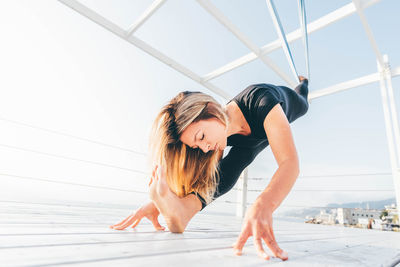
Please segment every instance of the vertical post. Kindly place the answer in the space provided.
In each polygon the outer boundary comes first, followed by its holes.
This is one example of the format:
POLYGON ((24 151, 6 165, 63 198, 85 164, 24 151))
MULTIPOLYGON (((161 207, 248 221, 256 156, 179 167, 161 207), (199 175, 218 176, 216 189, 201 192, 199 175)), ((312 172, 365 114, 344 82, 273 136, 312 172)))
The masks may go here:
POLYGON ((386 86, 386 81, 390 87, 391 87, 391 71, 388 62, 387 56, 384 57, 384 63, 382 67, 379 62, 377 62, 378 68, 380 75, 380 83, 381 91, 382 103, 384 114, 386 130, 386 133, 388 141, 388 146, 390 155, 390 159, 394 184, 396 199, 397 212, 400 216, 400 174, 398 157, 400 152, 398 149, 396 154, 396 148, 394 142, 395 140, 399 144, 398 127, 397 116, 394 101, 393 88, 388 89, 386 86), (391 102, 392 120, 391 119, 389 107, 388 102, 388 96, 391 102), (394 128, 395 134, 397 138, 393 135, 392 127, 394 128))
POLYGON ((247 201, 247 192, 248 172, 248 168, 245 168, 240 177, 238 183, 237 200, 238 200, 236 212, 236 216, 239 217, 243 218, 245 216, 247 201))
POLYGON ((398 162, 398 166, 400 166, 400 133, 398 120, 396 107, 392 83, 392 78, 390 65, 388 61, 388 56, 384 54, 383 58, 384 66, 384 74, 386 82, 386 86, 388 93, 389 100, 393 126, 394 132, 394 137, 396 145, 396 149, 398 157, 397 156, 398 162))

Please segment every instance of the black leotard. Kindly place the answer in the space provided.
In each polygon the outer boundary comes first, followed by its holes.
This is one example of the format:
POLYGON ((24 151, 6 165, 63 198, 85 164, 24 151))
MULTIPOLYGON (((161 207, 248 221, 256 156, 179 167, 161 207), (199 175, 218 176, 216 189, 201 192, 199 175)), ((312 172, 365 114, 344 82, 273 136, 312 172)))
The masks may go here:
MULTIPOLYGON (((251 134, 247 136, 236 134, 229 136, 227 141, 227 145, 232 147, 226 156, 220 160, 218 167, 219 177, 219 181, 214 198, 215 199, 229 191, 234 186, 242 172, 269 143, 263 125, 265 118, 271 109, 277 104, 281 104, 283 110, 289 122, 290 123, 303 115, 307 112, 309 106, 307 101, 308 91, 308 82, 305 80, 293 90, 284 86, 277 86, 269 84, 254 84, 249 86, 228 102, 235 101, 239 107, 251 130, 251 134)), ((197 195, 202 203, 202 210, 206 205, 204 200, 198 193, 197 195)))

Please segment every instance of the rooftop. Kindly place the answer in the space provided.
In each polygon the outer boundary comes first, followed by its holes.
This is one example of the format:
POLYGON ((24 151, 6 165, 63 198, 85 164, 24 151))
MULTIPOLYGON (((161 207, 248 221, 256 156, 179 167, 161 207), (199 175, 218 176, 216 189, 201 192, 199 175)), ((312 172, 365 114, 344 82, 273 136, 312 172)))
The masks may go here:
POLYGON ((0 100, 0 225, 0 266, 54 266, 58 265, 115 266, 183 266, 253 266, 269 264, 293 266, 394 266, 400 259, 399 233, 305 223, 282 217, 286 214, 301 216, 309 211, 325 209, 330 211, 357 203, 361 206, 383 207, 389 197, 400 207, 400 134, 396 104, 400 77, 399 35, 391 30, 400 28, 398 16, 400 1, 359 0, 311 1, 307 6, 307 17, 295 1, 275 1, 277 11, 271 5, 272 1, 258 1, 90 0, 27 1, 0 1, 2 96, 0 100), (135 230, 118 231, 107 228, 124 218, 148 198, 149 171, 146 167, 148 131, 161 106, 182 90, 200 90, 214 96, 222 105, 250 84, 261 82, 291 86, 297 82, 297 69, 300 74, 310 73, 310 110, 304 118, 291 125, 301 161, 301 173, 295 186, 274 215, 274 229, 278 244, 289 253, 289 261, 272 258, 268 263, 258 258, 250 237, 241 257, 234 255, 231 245, 239 235, 242 220, 233 213, 243 213, 270 181, 277 166, 270 150, 263 151, 245 172, 235 188, 195 216, 184 233, 155 232, 147 220, 143 220, 135 230))
MULTIPOLYGON (((2 240, 0 249, 2 266, 53 266, 57 265, 92 266, 188 266, 264 266, 266 262, 258 257, 250 237, 241 256, 235 256, 231 247, 240 232, 241 218, 204 211, 195 216, 183 234, 175 234, 168 232, 156 232, 147 220, 143 220, 135 230, 115 231, 107 227, 130 213, 129 209, 80 205, 10 202, 0 202, 1 220, 0 235, 2 240)), ((277 258, 271 258, 268 264, 283 266, 395 266, 390 264, 400 260, 400 233, 293 222, 276 218, 274 222, 275 235, 279 245, 289 253, 289 260, 284 262, 277 258)), ((265 250, 271 255, 269 249, 264 245, 265 250)))

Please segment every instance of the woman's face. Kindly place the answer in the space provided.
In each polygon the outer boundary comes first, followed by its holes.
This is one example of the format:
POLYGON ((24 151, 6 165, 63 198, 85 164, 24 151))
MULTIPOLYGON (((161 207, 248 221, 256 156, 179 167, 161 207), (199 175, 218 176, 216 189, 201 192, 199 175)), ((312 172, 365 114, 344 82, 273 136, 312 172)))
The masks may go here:
POLYGON ((205 153, 211 150, 224 150, 227 144, 226 128, 219 120, 215 118, 205 120, 201 120, 197 122, 191 123, 183 132, 180 139, 183 143, 193 148, 199 148, 205 153))

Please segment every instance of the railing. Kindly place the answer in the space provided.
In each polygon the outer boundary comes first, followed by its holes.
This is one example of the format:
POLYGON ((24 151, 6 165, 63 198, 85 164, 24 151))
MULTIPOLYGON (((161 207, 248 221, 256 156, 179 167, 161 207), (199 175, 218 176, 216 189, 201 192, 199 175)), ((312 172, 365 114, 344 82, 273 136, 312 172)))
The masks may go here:
MULTIPOLYGON (((400 204, 400 134, 391 78, 400 75, 400 67, 391 68, 387 57, 381 54, 363 13, 363 9, 380 1, 377 0, 361 1, 356 0, 308 24, 308 33, 310 34, 352 14, 358 14, 376 56, 378 64, 378 71, 372 74, 334 85, 327 88, 313 91, 309 95, 309 100, 357 87, 363 85, 378 82, 380 83, 386 130, 392 170, 382 175, 392 175, 394 180, 394 189, 366 189, 362 190, 344 189, 337 190, 321 189, 325 191, 361 192, 382 191, 395 191, 398 208, 400 204)), ((128 29, 124 29, 75 0, 59 0, 61 2, 120 37, 173 68, 179 72, 226 99, 230 98, 229 94, 210 83, 211 80, 252 61, 258 59, 270 67, 289 84, 293 83, 281 69, 266 56, 281 47, 279 40, 272 42, 261 47, 256 46, 241 32, 209 1, 199 0, 199 4, 204 8, 240 40, 245 45, 250 49, 250 53, 239 58, 205 75, 199 75, 134 36, 135 31, 166 1, 156 0, 136 22, 128 29)), ((148 175, 145 171, 103 162, 68 156, 61 154, 32 149, 26 147, 0 143, 1 147, 18 151, 86 164, 133 173, 141 177, 148 175)), ((146 154, 132 149, 121 147, 82 137, 5 118, 0 118, 1 121, 78 140, 105 147, 145 157, 146 154)), ((46 183, 55 183, 75 186, 142 194, 147 192, 131 189, 92 185, 61 180, 55 177, 34 177, 12 173, 2 172, 0 175, 10 177, 46 183)), ((248 188, 248 181, 255 180, 263 180, 259 177, 248 178, 248 171, 245 170, 238 182, 237 193, 237 201, 225 201, 225 203, 237 205, 237 215, 243 216, 248 205, 247 192, 262 192, 256 188, 248 188)), ((301 38, 301 28, 287 34, 286 38, 289 43, 301 38)), ((296 189, 292 191, 300 191, 309 192, 313 189, 296 189)), ((377 175, 375 174, 352 174, 353 176, 366 175, 377 175)), ((305 179, 312 176, 302 176, 298 179, 305 179)), ((295 208, 296 205, 287 205, 295 208)), ((321 177, 332 177, 328 175, 321 177)))
MULTIPOLYGON (((247 207, 253 203, 247 201, 247 193, 260 193, 264 190, 251 185, 255 182, 268 182, 272 177, 248 177, 248 169, 246 168, 240 177, 236 185, 232 190, 231 196, 236 192, 236 201, 230 200, 215 200, 219 202, 230 205, 236 205, 236 215, 240 217, 244 216, 247 207)), ((86 188, 106 190, 139 194, 148 194, 147 190, 136 190, 134 185, 131 189, 107 186, 103 186, 90 184, 71 182, 64 178, 64 180, 57 177, 27 176, 4 172, 0 172, 0 176, 33 181, 44 183, 52 183, 86 188)), ((21 151, 25 153, 31 153, 56 158, 62 160, 66 160, 124 171, 138 175, 140 179, 145 179, 148 174, 144 171, 106 163, 79 158, 66 156, 61 154, 35 150, 24 147, 10 145, 4 144, 0 144, 0 146, 21 151)), ((30 128, 38 131, 50 133, 54 135, 58 135, 108 148, 117 150, 125 153, 127 152, 144 158, 146 154, 135 150, 121 147, 66 133, 21 122, 0 117, 0 121, 4 123, 8 123, 30 128)), ((393 192, 395 188, 350 188, 337 188, 333 189, 320 186, 319 188, 302 188, 296 185, 291 192, 393 192)), ((373 173, 347 173, 320 175, 299 175, 298 181, 305 180, 334 178, 341 178, 375 176, 379 177, 384 176, 391 176, 392 172, 375 172, 373 173)), ((292 204, 283 204, 282 207, 289 208, 309 208, 332 209, 342 208, 341 206, 333 207, 292 204)))
MULTIPOLYGON (((263 192, 263 189, 249 187, 249 182, 254 181, 261 181, 268 182, 272 178, 264 177, 248 177, 248 170, 246 169, 242 174, 237 184, 232 190, 237 192, 237 201, 224 200, 224 203, 232 204, 236 204, 236 216, 243 217, 248 206, 253 204, 247 201, 247 196, 249 192, 255 193, 259 193, 263 192)), ((393 188, 386 188, 382 189, 356 186, 359 188, 339 188, 333 189, 320 186, 317 188, 302 188, 296 185, 289 194, 293 192, 347 192, 351 193, 355 192, 359 193, 380 192, 389 192, 394 193, 395 189, 393 188)), ((307 179, 341 178, 375 176, 379 177, 384 176, 392 176, 392 173, 388 172, 382 172, 380 173, 360 173, 344 174, 312 175, 301 175, 296 179, 299 181, 307 179)), ((343 208, 343 206, 314 206, 300 205, 284 204, 280 207, 291 208, 308 208, 331 209, 343 208)))

